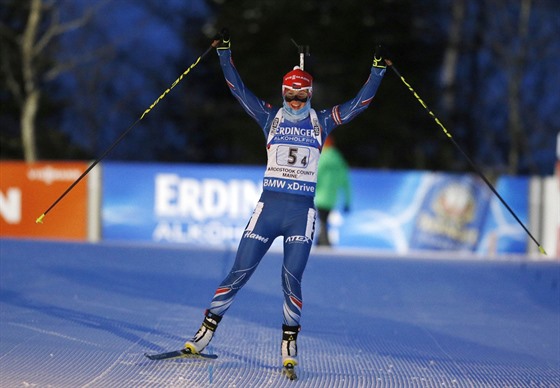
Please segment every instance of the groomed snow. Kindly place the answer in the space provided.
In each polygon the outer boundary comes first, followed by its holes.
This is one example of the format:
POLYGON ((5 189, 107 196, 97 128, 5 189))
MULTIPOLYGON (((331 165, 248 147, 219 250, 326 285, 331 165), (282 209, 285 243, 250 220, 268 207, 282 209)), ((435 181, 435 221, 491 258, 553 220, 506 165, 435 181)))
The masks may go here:
POLYGON ((303 280, 304 310, 298 346, 300 351, 299 380, 292 383, 280 374, 280 352, 282 295, 280 285, 281 252, 271 250, 225 316, 208 351, 220 355, 215 361, 179 360, 160 362, 147 360, 142 354, 176 349, 197 330, 214 290, 233 262, 234 250, 35 241, 0 239, 0 387, 420 387, 558 387, 560 382, 560 265, 556 262, 539 262, 522 260, 494 261, 487 259, 410 257, 322 250, 313 251, 303 280))

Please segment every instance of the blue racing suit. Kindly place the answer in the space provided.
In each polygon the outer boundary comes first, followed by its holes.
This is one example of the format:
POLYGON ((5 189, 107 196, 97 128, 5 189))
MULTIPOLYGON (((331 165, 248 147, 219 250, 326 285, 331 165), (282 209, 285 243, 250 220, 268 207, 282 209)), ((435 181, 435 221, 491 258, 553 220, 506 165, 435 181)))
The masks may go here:
POLYGON ((282 286, 284 295, 283 314, 284 326, 299 326, 302 307, 301 279, 312 247, 316 214, 314 199, 317 174, 317 164, 324 141, 330 132, 337 126, 348 122, 366 109, 372 101, 386 70, 373 67, 367 80, 357 95, 352 100, 318 112, 311 109, 307 118, 297 122, 291 122, 283 116, 283 108, 275 107, 257 97, 246 88, 233 63, 230 49, 219 49, 218 55, 226 82, 232 93, 249 115, 259 124, 265 135, 268 159, 263 181, 263 191, 254 211, 243 233, 232 269, 216 290, 209 309, 211 313, 223 316, 232 303, 236 294, 248 281, 276 237, 283 236, 284 256, 282 270, 282 286))

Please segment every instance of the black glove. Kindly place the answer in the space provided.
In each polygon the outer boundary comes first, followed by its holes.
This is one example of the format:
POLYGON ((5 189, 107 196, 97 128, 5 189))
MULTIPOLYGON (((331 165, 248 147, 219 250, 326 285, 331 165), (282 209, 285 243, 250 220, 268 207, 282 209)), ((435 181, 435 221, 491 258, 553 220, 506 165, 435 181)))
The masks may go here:
POLYGON ((379 44, 375 46, 375 52, 373 55, 373 62, 372 66, 380 69, 384 69, 387 68, 387 64, 384 57, 385 51, 381 45, 379 44))
POLYGON ((215 48, 219 50, 222 49, 230 49, 230 34, 228 28, 224 28, 214 37, 214 41, 218 41, 220 42, 216 44, 215 48))

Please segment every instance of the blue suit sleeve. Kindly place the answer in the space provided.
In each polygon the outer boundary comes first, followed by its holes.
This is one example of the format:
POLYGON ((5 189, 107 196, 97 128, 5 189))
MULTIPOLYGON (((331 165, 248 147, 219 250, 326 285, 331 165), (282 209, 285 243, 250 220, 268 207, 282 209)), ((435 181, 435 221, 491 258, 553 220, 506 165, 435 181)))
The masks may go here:
POLYGON ((242 80, 233 63, 231 55, 231 50, 217 50, 222 70, 228 87, 233 95, 239 102, 243 108, 262 128, 266 136, 268 131, 269 125, 278 109, 274 109, 271 105, 255 96, 250 90, 246 88, 242 80))
POLYGON ((358 93, 353 99, 342 104, 336 105, 329 110, 324 110, 319 113, 323 126, 323 127, 327 134, 331 132, 335 127, 349 122, 358 115, 364 111, 368 107, 375 95, 380 85, 386 70, 373 67, 371 68, 370 74, 367 80, 358 93))

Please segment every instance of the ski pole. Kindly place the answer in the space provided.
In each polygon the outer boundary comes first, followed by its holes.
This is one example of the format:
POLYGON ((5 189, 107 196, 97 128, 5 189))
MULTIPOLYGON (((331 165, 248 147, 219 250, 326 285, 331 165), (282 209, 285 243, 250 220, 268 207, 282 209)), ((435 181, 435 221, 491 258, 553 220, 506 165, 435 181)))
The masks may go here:
POLYGON ((546 255, 546 251, 530 232, 528 229, 498 192, 487 178, 455 140, 453 137, 443 124, 428 107, 427 105, 412 87, 399 72, 390 60, 386 60, 387 65, 391 68, 413 95, 416 99, 441 128, 447 137, 466 159, 474 170, 482 179, 514 218, 538 247, 539 252, 546 255))
POLYGON ((43 223, 43 219, 78 183, 102 160, 122 141, 125 137, 149 112, 153 110, 156 105, 196 66, 210 51, 218 45, 221 39, 217 36, 216 36, 210 46, 199 56, 195 62, 190 65, 172 84, 169 88, 168 88, 144 111, 140 117, 121 134, 105 152, 99 157, 74 181, 52 204, 43 214, 36 219, 36 223, 43 223))
POLYGON ((309 47, 310 46, 298 45, 293 38, 291 40, 298 49, 299 56, 300 68, 302 70, 304 70, 304 60, 305 56, 310 56, 309 47))

